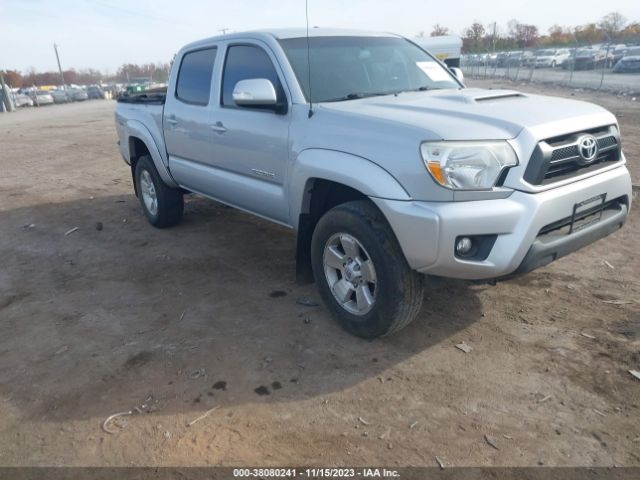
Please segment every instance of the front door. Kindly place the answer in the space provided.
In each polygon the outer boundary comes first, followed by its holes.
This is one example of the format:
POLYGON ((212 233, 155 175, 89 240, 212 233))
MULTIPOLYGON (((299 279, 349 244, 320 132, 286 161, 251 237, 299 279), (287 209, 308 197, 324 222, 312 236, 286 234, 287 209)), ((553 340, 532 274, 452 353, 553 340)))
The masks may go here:
POLYGON ((210 127, 213 135, 210 158, 217 170, 218 181, 213 189, 215 197, 230 204, 282 223, 290 224, 289 213, 284 189, 289 150, 288 139, 290 116, 288 107, 281 111, 236 106, 232 97, 233 88, 240 80, 261 78, 270 80, 275 88, 280 102, 289 105, 276 59, 264 45, 252 42, 243 42, 236 44, 230 44, 227 48, 221 80, 221 96, 212 110, 210 127))

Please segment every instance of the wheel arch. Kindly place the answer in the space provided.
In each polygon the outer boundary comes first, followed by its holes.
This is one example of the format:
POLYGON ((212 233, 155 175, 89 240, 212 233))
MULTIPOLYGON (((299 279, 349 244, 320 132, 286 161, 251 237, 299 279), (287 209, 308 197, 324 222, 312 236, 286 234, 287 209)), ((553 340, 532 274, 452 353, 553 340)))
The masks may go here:
MULTIPOLYGON (((400 200, 410 200, 410 196, 391 174, 376 164, 362 157, 329 150, 314 149, 305 151, 300 154, 293 170, 290 181, 291 188, 290 205, 294 226, 297 231, 296 260, 296 281, 302 284, 313 282, 310 253, 312 236, 317 223, 324 213, 336 206, 353 200, 367 200, 371 197, 390 198, 400 200)), ((377 209, 375 203, 370 203, 377 209)))
POLYGON ((161 154, 156 142, 147 128, 141 122, 135 121, 129 121, 127 124, 128 134, 127 143, 129 163, 131 164, 132 178, 135 178, 135 170, 138 159, 144 155, 150 156, 156 169, 164 182, 169 186, 175 188, 179 186, 169 173, 167 162, 161 154))

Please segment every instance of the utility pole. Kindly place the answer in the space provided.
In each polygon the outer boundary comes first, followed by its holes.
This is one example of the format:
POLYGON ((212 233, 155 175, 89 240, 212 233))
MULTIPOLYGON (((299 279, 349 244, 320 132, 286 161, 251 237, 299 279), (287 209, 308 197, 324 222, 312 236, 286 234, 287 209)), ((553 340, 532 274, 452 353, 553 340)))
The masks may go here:
POLYGON ((496 35, 496 33, 497 25, 495 21, 494 22, 493 27, 492 44, 492 48, 493 52, 491 53, 495 53, 496 35))
POLYGON ((11 112, 15 109, 14 108, 11 95, 10 96, 9 90, 5 83, 4 78, 2 71, 0 71, 0 88, 2 91, 2 95, 3 103, 5 107, 6 111, 11 112))
POLYGON ((218 30, 219 31, 223 34, 221 35, 226 35, 227 31, 231 30, 228 28, 223 28, 218 30))
POLYGON ((66 90, 66 85, 59 57, 58 49, 56 43, 54 43, 54 49, 57 61, 57 63, 61 80, 62 85, 64 90, 66 90))

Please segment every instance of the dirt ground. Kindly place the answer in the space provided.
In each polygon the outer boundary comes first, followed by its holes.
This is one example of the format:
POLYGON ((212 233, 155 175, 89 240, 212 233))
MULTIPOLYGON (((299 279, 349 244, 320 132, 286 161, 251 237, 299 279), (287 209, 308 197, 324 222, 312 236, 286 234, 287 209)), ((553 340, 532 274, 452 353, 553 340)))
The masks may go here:
MULTIPOLYGON (((133 194, 129 171, 118 154, 113 121, 114 101, 94 101, 0 114, 0 465, 207 465, 436 466, 435 455, 448 466, 583 466, 640 465, 640 382, 627 372, 640 367, 639 209, 633 210, 627 226, 611 237, 526 276, 492 286, 431 278, 421 316, 405 330, 387 340, 363 341, 341 331, 322 306, 301 306, 295 301, 303 296, 319 300, 314 286, 298 287, 294 281, 294 236, 286 230, 202 198, 189 197, 183 224, 165 231, 149 227, 133 194), (111 414, 133 410, 133 414, 110 423, 108 434, 101 425, 111 414), (474 349, 465 354, 454 345, 464 341, 474 349), (192 425, 186 426, 214 407, 220 407, 192 425)), ((591 100, 613 110, 619 116, 635 185, 640 183, 640 103, 608 95, 545 89, 547 93, 591 100)))

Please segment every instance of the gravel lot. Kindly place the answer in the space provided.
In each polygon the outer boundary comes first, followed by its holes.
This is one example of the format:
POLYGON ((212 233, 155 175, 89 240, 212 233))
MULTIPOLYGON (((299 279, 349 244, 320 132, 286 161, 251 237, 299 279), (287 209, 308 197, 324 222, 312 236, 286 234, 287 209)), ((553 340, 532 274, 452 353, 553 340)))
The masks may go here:
MULTIPOLYGON (((162 232, 148 225, 133 194, 129 171, 118 155, 113 120, 114 102, 94 101, 0 114, 0 465, 339 465, 436 466, 436 454, 447 466, 640 465, 640 383, 627 370, 640 369, 639 256, 640 215, 636 207, 626 227, 611 237, 526 276, 493 286, 432 278, 420 319, 392 338, 368 342, 347 335, 336 326, 323 306, 309 307, 295 303, 302 296, 319 299, 314 286, 300 287, 294 283, 294 236, 286 230, 208 200, 190 196, 182 225, 162 232), (110 422, 108 434, 101 425, 111 414, 133 410, 133 414, 110 422), (473 348, 468 354, 454 347, 463 341, 473 348), (192 425, 186 426, 214 407, 220 407, 192 425)), ((596 101, 619 115, 635 184, 640 182, 640 104, 604 94, 555 90, 548 93, 596 101)))

